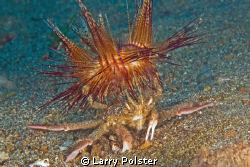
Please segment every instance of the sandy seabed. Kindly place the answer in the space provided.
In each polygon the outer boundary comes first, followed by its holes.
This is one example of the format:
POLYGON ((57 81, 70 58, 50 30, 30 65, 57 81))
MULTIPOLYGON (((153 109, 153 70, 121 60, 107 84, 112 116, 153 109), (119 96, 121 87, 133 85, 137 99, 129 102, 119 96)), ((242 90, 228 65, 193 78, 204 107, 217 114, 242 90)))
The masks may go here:
MULTIPOLYGON (((183 48, 170 53, 174 57, 174 61, 182 66, 171 66, 164 62, 157 65, 164 85, 164 97, 159 101, 156 109, 160 111, 164 108, 188 101, 198 101, 199 103, 214 102, 214 107, 205 109, 194 114, 177 117, 159 123, 156 130, 154 144, 146 149, 142 150, 136 148, 126 153, 113 153, 107 135, 102 138, 80 154, 75 160, 69 163, 64 162, 67 155, 77 141, 86 137, 93 129, 81 131, 59 132, 35 132, 27 128, 27 124, 53 124, 79 122, 96 118, 96 110, 88 109, 89 112, 72 112, 68 114, 64 114, 59 106, 51 106, 37 113, 37 108, 65 87, 53 87, 52 91, 47 78, 36 74, 35 68, 41 69, 40 64, 44 63, 43 59, 47 56, 55 57, 59 56, 49 48, 53 45, 47 35, 52 33, 47 25, 43 22, 43 18, 52 18, 60 27, 64 28, 66 23, 78 16, 80 10, 75 0, 41 1, 30 0, 23 1, 13 0, 9 1, 1 0, 0 5, 0 89, 0 166, 27 166, 38 160, 48 158, 51 166, 82 166, 81 157, 88 157, 120 159, 125 156, 129 159, 134 159, 134 157, 158 160, 155 166, 237 166, 250 167, 250 161, 250 48, 250 14, 249 10, 250 6, 248 0, 211 0, 197 1, 171 0, 167 1, 161 0, 155 1, 154 8, 153 28, 156 40, 161 40, 171 36, 188 22, 201 14, 203 22, 198 31, 210 36, 204 44, 183 48)), ((123 39, 127 36, 127 27, 126 4, 123 0, 109 0, 107 4, 100 0, 94 2, 83 1, 96 18, 100 10, 107 14, 112 31, 115 37, 123 39)), ((140 132, 131 131, 133 135, 139 144, 143 143, 146 127, 140 132)), ((129 1, 131 19, 135 8, 134 1, 129 1)), ((68 35, 78 42, 80 41, 69 30, 68 35)))

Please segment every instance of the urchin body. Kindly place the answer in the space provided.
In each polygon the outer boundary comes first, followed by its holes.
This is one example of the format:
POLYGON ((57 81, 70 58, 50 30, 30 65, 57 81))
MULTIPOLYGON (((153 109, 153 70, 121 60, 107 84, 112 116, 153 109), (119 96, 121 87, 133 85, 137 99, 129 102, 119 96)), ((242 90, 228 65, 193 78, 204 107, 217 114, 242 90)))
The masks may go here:
POLYGON ((63 34, 51 20, 47 20, 48 24, 60 39, 66 51, 68 59, 63 65, 56 66, 55 71, 44 71, 43 74, 54 77, 63 77, 68 79, 75 78, 78 80, 66 90, 62 92, 41 107, 45 107, 54 102, 59 102, 64 105, 66 110, 78 107, 78 108, 85 107, 90 99, 97 102, 107 102, 111 99, 118 98, 122 100, 127 93, 131 96, 136 98, 139 92, 149 89, 154 90, 162 89, 162 84, 156 66, 157 60, 162 59, 170 60, 170 56, 167 53, 178 48, 199 43, 205 37, 196 33, 197 27, 200 22, 199 18, 197 18, 184 27, 178 32, 171 37, 159 43, 154 43, 152 33, 152 24, 153 0, 144 0, 137 14, 132 25, 129 29, 129 35, 127 39, 123 44, 119 44, 113 37, 111 33, 108 34, 102 17, 100 17, 99 24, 95 21, 91 14, 80 0, 77 0, 82 11, 82 15, 90 32, 90 36, 82 34, 78 27, 71 27, 81 39, 82 43, 86 45, 86 49, 80 47, 75 44, 63 34))

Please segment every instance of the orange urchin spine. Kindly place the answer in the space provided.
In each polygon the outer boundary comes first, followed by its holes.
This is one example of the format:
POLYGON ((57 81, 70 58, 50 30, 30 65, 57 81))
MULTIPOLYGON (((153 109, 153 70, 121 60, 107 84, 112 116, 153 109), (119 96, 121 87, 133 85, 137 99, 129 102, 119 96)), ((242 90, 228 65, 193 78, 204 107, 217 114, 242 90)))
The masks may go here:
POLYGON ((86 106, 88 98, 101 102, 105 99, 116 97, 122 97, 124 93, 128 93, 131 95, 136 95, 136 92, 150 88, 151 89, 160 89, 162 86, 155 64, 155 60, 163 58, 167 59, 171 58, 165 54, 177 48, 198 43, 203 39, 203 36, 195 34, 197 24, 199 24, 198 19, 194 20, 173 36, 162 42, 153 45, 152 28, 152 24, 153 0, 144 0, 134 21, 127 40, 124 44, 120 45, 112 38, 108 36, 102 18, 100 26, 94 19, 91 14, 82 3, 81 0, 77 0, 82 11, 82 15, 88 27, 91 37, 85 37, 77 31, 75 31, 89 49, 83 49, 76 45, 63 34, 61 32, 54 23, 53 24, 50 20, 46 21, 63 43, 69 59, 66 64, 61 67, 56 68, 64 70, 60 72, 51 71, 43 73, 50 76, 61 77, 77 78, 77 81, 65 91, 61 93, 43 106, 46 106, 55 101, 60 101, 65 104, 68 111, 73 107, 78 106, 86 106))

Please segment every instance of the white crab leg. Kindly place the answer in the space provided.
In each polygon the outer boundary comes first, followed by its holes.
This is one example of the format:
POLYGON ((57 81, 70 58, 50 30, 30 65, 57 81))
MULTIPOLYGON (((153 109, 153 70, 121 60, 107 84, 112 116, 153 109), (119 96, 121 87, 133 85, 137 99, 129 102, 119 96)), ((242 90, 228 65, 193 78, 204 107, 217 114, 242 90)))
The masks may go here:
POLYGON ((150 141, 151 140, 152 142, 154 134, 156 125, 157 125, 158 121, 159 120, 154 120, 153 124, 152 125, 152 129, 150 141))
POLYGON ((157 111, 152 111, 151 116, 151 120, 149 121, 149 125, 147 131, 146 138, 145 136, 145 141, 147 141, 149 136, 150 130, 152 129, 150 140, 152 141, 153 139, 154 134, 156 126, 157 126, 158 122, 158 115, 159 115, 157 111))

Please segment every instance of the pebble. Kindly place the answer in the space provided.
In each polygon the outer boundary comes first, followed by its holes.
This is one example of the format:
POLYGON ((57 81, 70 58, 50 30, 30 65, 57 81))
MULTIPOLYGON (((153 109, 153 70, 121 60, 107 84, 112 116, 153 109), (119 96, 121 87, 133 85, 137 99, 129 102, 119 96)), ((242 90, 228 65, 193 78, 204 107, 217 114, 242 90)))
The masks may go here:
POLYGON ((16 93, 15 92, 11 92, 7 94, 6 97, 7 99, 12 97, 15 96, 16 93))
POLYGON ((24 147, 27 147, 28 146, 28 142, 25 140, 26 141, 22 141, 24 142, 22 143, 24 147))
POLYGON ((146 141, 145 143, 140 146, 141 151, 142 150, 147 148, 151 146, 153 144, 149 141, 146 141))
POLYGON ((249 106, 249 100, 242 100, 243 105, 247 106, 248 104, 249 106))
POLYGON ((11 152, 15 150, 15 147, 12 145, 8 145, 7 148, 8 151, 11 152))
POLYGON ((212 88, 210 86, 206 86, 204 89, 204 91, 210 91, 212 88))
POLYGON ((46 152, 48 151, 48 149, 47 145, 43 145, 42 147, 41 145, 41 151, 46 152))
POLYGON ((70 140, 65 141, 59 148, 61 151, 67 150, 68 148, 72 143, 72 141, 70 140))
POLYGON ((110 135, 109 138, 111 141, 116 141, 117 139, 118 138, 114 135, 110 135))
POLYGON ((120 151, 120 149, 117 143, 112 143, 112 151, 116 153, 119 151, 120 151))
POLYGON ((250 43, 248 39, 245 43, 247 45, 249 45, 250 43))
POLYGON ((34 135, 31 137, 31 140, 35 140, 37 137, 38 136, 34 135))
POLYGON ((236 135, 236 131, 232 129, 230 130, 229 130, 225 133, 224 138, 224 139, 234 137, 236 135))
POLYGON ((1 129, 0 132, 0 136, 4 136, 4 133, 1 129))
POLYGON ((209 150, 208 147, 204 146, 202 146, 201 145, 200 154, 202 158, 206 158, 209 154, 209 150))
POLYGON ((8 154, 4 152, 0 152, 0 164, 5 161, 9 159, 10 158, 8 154))
POLYGON ((242 87, 239 87, 238 92, 239 94, 243 94, 248 92, 247 91, 246 88, 242 87))
POLYGON ((230 60, 234 57, 231 55, 227 55, 229 56, 224 56, 225 60, 230 60))
POLYGON ((46 159, 40 160, 40 159, 29 165, 28 167, 33 167, 38 166, 45 167, 50 166, 49 160, 47 157, 46 159))
POLYGON ((60 151, 64 151, 68 149, 68 147, 59 146, 60 151))

